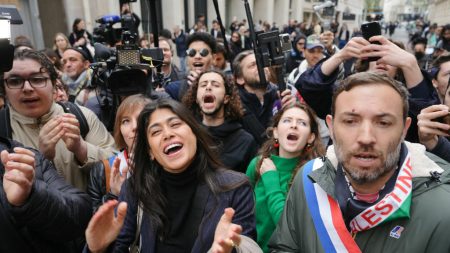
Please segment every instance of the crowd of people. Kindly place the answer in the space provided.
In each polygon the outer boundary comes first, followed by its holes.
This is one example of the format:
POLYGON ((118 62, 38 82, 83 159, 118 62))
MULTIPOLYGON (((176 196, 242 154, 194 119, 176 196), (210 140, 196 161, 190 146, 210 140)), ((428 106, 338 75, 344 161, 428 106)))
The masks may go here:
POLYGON ((5 101, 0 112, 0 186, 0 252, 217 252, 450 252, 450 242, 445 238, 450 222, 450 24, 441 27, 434 25, 419 31, 420 23, 410 46, 379 35, 366 40, 355 31, 351 34, 346 24, 332 23, 331 27, 311 26, 292 20, 281 28, 261 21, 254 26, 261 31, 278 29, 292 37, 292 50, 285 55, 285 65, 264 68, 265 82, 261 82, 246 20, 233 19, 225 35, 215 19, 208 30, 204 14, 200 15, 191 30, 185 32, 177 26, 171 31, 164 29, 158 38, 146 35, 137 41, 140 47, 153 47, 157 41, 163 53, 161 72, 162 82, 149 93, 117 96, 120 103, 115 111, 106 110, 111 94, 102 87, 91 85, 93 73, 90 67, 95 58, 94 37, 86 30, 84 20, 75 19, 71 35, 56 33, 53 50, 36 50, 24 35, 16 39, 12 69, 1 74, 1 94, 5 101), (287 80, 287 89, 279 90, 276 72, 281 68, 287 80))

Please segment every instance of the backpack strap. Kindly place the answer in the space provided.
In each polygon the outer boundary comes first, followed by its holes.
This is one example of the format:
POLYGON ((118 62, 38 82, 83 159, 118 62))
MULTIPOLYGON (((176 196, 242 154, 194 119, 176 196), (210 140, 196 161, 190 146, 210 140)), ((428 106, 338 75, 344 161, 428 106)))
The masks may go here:
POLYGON ((5 107, 1 109, 0 110, 0 136, 7 138, 12 138, 12 128, 10 122, 10 115, 9 108, 5 103, 5 107))
POLYGON ((87 120, 85 116, 79 107, 79 106, 74 103, 70 102, 57 102, 59 105, 63 107, 65 113, 71 113, 75 115, 80 125, 80 134, 84 140, 89 131, 89 126, 87 120))
POLYGON ((105 176, 106 193, 109 193, 110 191, 110 178, 111 170, 110 163, 109 159, 103 159, 102 162, 104 166, 105 176))

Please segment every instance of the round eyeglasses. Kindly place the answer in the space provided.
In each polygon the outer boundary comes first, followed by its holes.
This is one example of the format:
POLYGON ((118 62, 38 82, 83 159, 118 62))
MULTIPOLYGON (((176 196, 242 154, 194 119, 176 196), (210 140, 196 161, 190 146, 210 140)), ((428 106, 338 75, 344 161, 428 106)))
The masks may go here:
POLYGON ((203 57, 205 57, 209 54, 209 50, 205 48, 202 49, 198 51, 195 49, 191 48, 190 48, 186 50, 187 55, 190 57, 194 57, 197 53, 198 52, 199 52, 199 54, 203 57))

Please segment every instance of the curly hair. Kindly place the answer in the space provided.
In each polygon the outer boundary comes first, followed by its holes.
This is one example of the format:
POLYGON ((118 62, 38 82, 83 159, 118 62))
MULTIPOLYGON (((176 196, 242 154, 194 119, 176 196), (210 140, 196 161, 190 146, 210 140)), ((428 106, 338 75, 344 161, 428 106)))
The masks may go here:
POLYGON ((272 122, 271 126, 267 130, 267 134, 269 138, 262 146, 258 152, 260 157, 256 165, 256 183, 260 177, 260 170, 262 163, 265 158, 268 158, 272 155, 279 155, 279 149, 274 147, 276 141, 273 135, 273 129, 277 127, 284 113, 290 109, 294 108, 298 108, 305 112, 308 116, 310 123, 310 127, 311 133, 315 135, 315 139, 314 140, 309 148, 304 148, 302 153, 300 154, 298 163, 292 173, 291 178, 288 185, 291 185, 295 176, 300 168, 308 161, 317 157, 325 155, 325 149, 321 141, 318 122, 316 120, 316 115, 314 111, 307 105, 303 103, 297 103, 283 108, 272 118, 272 122))
POLYGON ((213 54, 216 53, 217 47, 216 41, 215 40, 209 33, 203 32, 195 32, 187 37, 186 44, 188 48, 192 43, 197 41, 201 41, 208 45, 210 48, 213 54))
POLYGON ((42 72, 47 71, 50 77, 53 87, 56 83, 56 79, 58 78, 58 74, 55 67, 48 57, 44 53, 32 50, 25 50, 17 52, 16 52, 14 56, 14 60, 22 60, 29 59, 33 60, 37 62, 42 66, 40 71, 42 72))
MULTIPOLYGON (((228 95, 230 99, 228 103, 224 105, 224 115, 225 119, 234 120, 240 120, 243 116, 243 109, 238 91, 236 87, 232 81, 228 80, 222 72, 215 70, 209 70, 204 72, 199 76, 198 81, 205 73, 215 73, 221 76, 224 83, 225 89, 225 95, 228 95)), ((197 101, 198 82, 190 87, 186 95, 184 96, 182 101, 184 105, 192 111, 197 118, 201 118, 202 114, 201 109, 198 104, 197 101)))

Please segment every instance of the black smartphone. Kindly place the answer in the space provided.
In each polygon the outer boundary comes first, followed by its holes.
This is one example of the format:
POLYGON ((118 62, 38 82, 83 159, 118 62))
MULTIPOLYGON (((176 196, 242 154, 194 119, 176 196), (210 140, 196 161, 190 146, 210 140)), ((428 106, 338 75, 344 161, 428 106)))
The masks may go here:
MULTIPOLYGON (((368 40, 368 42, 370 38, 374 36, 381 35, 381 27, 379 23, 377 22, 368 22, 370 23, 365 23, 361 25, 361 31, 364 39, 368 40)), ((368 61, 376 61, 380 58, 378 57, 369 57, 368 61)), ((380 43, 376 41, 377 42, 370 42, 373 44, 380 44, 380 43)))

